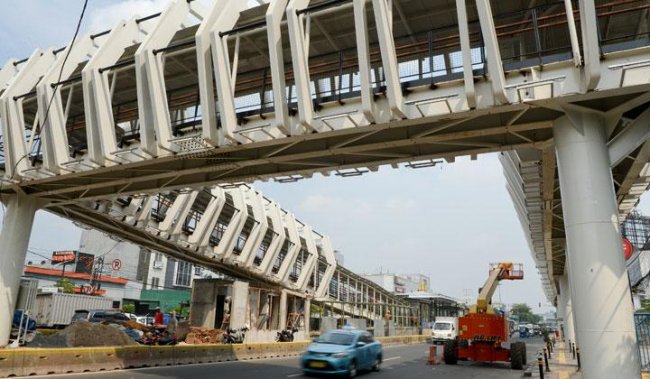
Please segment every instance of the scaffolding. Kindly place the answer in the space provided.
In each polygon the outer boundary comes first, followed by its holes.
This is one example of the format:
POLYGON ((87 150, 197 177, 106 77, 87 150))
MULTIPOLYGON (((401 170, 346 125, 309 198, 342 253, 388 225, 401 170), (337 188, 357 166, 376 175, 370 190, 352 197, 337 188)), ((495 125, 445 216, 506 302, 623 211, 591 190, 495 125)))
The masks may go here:
POLYGON ((650 250, 650 217, 644 215, 636 211, 632 211, 622 224, 621 229, 622 236, 628 240, 637 250, 650 250))

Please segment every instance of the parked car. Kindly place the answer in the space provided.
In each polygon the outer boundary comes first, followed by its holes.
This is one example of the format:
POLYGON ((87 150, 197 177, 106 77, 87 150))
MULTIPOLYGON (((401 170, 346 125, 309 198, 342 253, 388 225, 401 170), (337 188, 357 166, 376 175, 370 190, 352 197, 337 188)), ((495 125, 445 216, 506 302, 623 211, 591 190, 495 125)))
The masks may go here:
POLYGON ((121 322, 131 320, 128 316, 118 311, 110 310, 76 310, 72 318, 71 322, 85 321, 94 322, 121 322))
POLYGON ((382 345, 370 333, 360 330, 337 329, 326 332, 316 339, 308 347, 301 359, 301 367, 305 374, 344 374, 354 378, 359 370, 379 370, 382 361, 383 353, 382 345))
POLYGON ((135 321, 143 325, 149 325, 147 326, 153 325, 153 316, 146 315, 144 316, 137 316, 135 321))

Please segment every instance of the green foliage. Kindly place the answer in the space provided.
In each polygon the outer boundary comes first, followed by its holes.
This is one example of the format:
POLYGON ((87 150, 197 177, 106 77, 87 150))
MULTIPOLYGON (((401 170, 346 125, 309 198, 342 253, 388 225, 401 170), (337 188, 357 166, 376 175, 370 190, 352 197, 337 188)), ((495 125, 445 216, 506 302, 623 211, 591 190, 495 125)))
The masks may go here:
MULTIPOLYGON (((185 317, 189 317, 189 307, 181 307, 181 305, 179 305, 172 309, 177 313, 175 314, 181 316, 185 317)), ((170 312, 172 311, 168 312, 166 313, 172 313, 170 312)))
POLYGON ((56 282, 56 286, 62 288, 64 293, 74 293, 74 283, 68 278, 61 278, 56 282))
POLYGON ((317 305, 312 303, 310 306, 310 311, 312 315, 319 314, 322 312, 322 308, 321 307, 317 305))
POLYGON ((510 313, 514 315, 518 316, 520 323, 527 323, 536 324, 540 322, 542 318, 541 316, 533 313, 531 309, 527 304, 522 303, 520 304, 513 304, 510 313))
POLYGON ((645 299, 641 300, 641 309, 645 311, 650 311, 650 299, 645 299))
POLYGON ((122 312, 127 313, 135 313, 135 304, 124 304, 122 308, 122 312))

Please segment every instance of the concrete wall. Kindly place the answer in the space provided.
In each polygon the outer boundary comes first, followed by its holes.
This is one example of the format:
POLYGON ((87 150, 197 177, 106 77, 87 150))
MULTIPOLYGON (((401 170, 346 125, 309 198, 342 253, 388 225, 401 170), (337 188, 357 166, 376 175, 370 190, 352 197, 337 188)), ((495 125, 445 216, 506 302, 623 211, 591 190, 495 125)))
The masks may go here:
MULTIPOLYGON (((266 343, 227 345, 188 345, 166 346, 142 346, 50 349, 10 349, 0 350, 0 378, 8 377, 110 371, 120 369, 218 362, 296 356, 304 352, 310 341, 284 343, 266 343)), ((394 337, 378 338, 384 346, 395 344, 416 343, 424 342, 425 338, 421 336, 406 336, 404 337, 394 337)))

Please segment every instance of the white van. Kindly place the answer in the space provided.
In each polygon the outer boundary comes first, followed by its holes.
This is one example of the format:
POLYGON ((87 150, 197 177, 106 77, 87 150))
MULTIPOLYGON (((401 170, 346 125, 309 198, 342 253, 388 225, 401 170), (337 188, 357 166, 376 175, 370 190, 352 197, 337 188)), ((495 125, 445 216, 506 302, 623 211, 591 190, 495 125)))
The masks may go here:
POLYGON ((443 343, 446 341, 456 339, 458 332, 458 318, 454 317, 437 317, 435 322, 432 327, 432 341, 434 344, 443 343))

